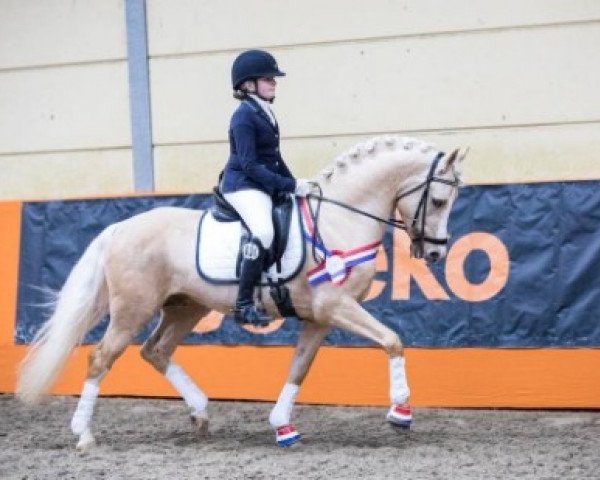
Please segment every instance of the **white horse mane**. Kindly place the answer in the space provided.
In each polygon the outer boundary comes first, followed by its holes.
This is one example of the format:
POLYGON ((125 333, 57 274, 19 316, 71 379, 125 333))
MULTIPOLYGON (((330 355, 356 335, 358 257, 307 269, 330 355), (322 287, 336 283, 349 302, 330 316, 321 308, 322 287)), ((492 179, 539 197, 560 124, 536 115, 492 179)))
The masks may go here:
POLYGON ((397 135, 386 135, 382 136, 377 136, 365 141, 356 144, 335 158, 332 166, 329 166, 322 169, 319 175, 326 180, 331 180, 335 171, 335 167, 342 168, 346 167, 351 163, 357 163, 369 158, 373 157, 376 152, 383 149, 394 150, 400 148, 407 150, 411 150, 418 148, 423 153, 427 153, 433 149, 434 145, 425 141, 410 137, 404 137, 397 135))

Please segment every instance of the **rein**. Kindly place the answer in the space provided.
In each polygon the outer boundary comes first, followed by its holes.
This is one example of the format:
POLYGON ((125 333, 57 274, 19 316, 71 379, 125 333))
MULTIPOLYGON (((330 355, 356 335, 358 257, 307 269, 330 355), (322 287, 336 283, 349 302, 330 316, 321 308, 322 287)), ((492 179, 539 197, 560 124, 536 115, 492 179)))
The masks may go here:
MULTIPOLYGON (((448 237, 444 238, 436 238, 425 236, 425 223, 430 187, 433 182, 443 183, 452 186, 458 186, 458 181, 452 181, 434 176, 436 168, 444 154, 443 152, 439 152, 433 161, 427 176, 425 180, 408 191, 401 194, 396 198, 394 203, 422 189, 424 189, 412 220, 411 225, 412 230, 416 225, 422 209, 421 222, 421 228, 418 236, 411 238, 412 243, 411 254, 421 258, 424 252, 424 243, 430 243, 436 245, 446 245, 448 242, 448 237)), ((320 210, 322 202, 329 203, 340 207, 352 212, 404 231, 408 232, 408 227, 404 221, 393 218, 386 219, 357 208, 340 201, 323 196, 322 189, 319 184, 315 182, 314 184, 319 191, 318 195, 308 193, 307 198, 317 200, 316 208, 314 211, 310 202, 307 202, 314 226, 314 233, 312 237, 312 253, 314 261, 318 261, 316 253, 316 246, 317 242, 323 243, 318 228, 318 222, 320 214, 320 210)))

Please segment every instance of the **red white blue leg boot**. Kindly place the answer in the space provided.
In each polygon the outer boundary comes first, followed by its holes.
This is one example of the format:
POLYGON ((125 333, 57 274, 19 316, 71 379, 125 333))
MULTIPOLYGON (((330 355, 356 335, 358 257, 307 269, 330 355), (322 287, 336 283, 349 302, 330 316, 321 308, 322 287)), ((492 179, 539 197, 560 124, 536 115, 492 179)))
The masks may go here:
POLYGON ((298 384, 286 383, 283 388, 274 407, 269 416, 269 422, 275 431, 276 439, 276 443, 282 447, 288 446, 300 440, 301 436, 292 424, 290 420, 293 407, 299 388, 298 384))
POLYGON ((411 409, 408 400, 410 396, 410 390, 407 384, 405 366, 405 358, 402 356, 390 357, 389 363, 390 369, 390 397, 392 405, 387 415, 387 421, 396 427, 409 429, 412 421, 411 409))
POLYGON ((412 421, 411 407, 407 404, 393 404, 390 409, 386 417, 387 421, 395 427, 409 429, 412 421))
POLYGON ((301 436, 292 424, 277 427, 276 432, 276 443, 282 447, 286 447, 291 445, 300 440, 301 436))

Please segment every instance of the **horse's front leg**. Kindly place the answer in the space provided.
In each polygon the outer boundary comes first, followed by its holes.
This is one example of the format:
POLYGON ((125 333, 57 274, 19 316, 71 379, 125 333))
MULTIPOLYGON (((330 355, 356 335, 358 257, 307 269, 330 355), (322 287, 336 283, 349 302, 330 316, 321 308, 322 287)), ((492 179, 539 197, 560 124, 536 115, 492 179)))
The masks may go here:
POLYGON ((348 295, 329 288, 323 290, 315 300, 315 317, 320 323, 341 328, 369 339, 380 345, 386 352, 389 358, 390 390, 391 407, 387 415, 387 419, 392 425, 409 429, 412 419, 411 411, 408 401, 410 394, 405 371, 405 360, 403 346, 399 337, 395 332, 381 323, 364 309, 355 299, 348 295))
POLYGON ((282 390, 275 405, 270 414, 269 421, 276 433, 276 441, 278 445, 283 446, 291 445, 300 439, 300 435, 291 423, 291 414, 299 388, 303 381, 315 357, 322 340, 330 330, 329 326, 319 325, 313 322, 305 321, 302 328, 294 354, 287 381, 282 390))

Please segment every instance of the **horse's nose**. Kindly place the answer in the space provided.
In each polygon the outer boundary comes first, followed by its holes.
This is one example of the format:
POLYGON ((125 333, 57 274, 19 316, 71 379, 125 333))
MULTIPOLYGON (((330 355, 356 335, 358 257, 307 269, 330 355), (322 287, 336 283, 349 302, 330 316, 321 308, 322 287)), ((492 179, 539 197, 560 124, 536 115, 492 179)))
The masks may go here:
POLYGON ((431 262, 435 262, 440 258, 440 254, 437 250, 433 250, 435 251, 429 252, 428 257, 431 262))

